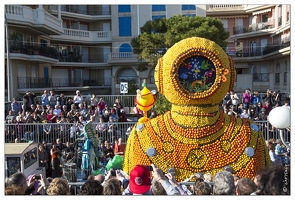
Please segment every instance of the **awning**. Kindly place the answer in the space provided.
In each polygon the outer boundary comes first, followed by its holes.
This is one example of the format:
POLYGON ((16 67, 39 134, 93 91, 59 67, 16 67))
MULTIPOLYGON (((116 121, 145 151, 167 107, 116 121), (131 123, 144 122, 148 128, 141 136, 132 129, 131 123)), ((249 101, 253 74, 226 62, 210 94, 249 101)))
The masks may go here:
POLYGON ((235 68, 248 68, 248 64, 240 63, 235 63, 235 68))
POLYGON ((272 37, 286 30, 290 29, 290 23, 286 25, 281 27, 282 28, 277 29, 275 33, 271 34, 270 37, 272 37))
POLYGON ((267 9, 254 12, 253 11, 253 15, 256 15, 269 12, 271 11, 271 8, 269 8, 267 9))
POLYGON ((214 16, 214 18, 224 19, 235 18, 247 18, 250 16, 246 15, 236 15, 232 16, 214 16))

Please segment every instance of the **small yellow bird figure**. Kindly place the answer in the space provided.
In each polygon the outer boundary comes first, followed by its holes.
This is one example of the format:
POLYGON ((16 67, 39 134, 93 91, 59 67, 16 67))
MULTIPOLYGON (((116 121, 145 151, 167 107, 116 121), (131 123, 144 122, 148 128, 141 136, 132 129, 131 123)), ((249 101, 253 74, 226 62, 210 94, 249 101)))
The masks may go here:
POLYGON ((194 71, 197 75, 200 71, 199 69, 195 69, 194 71))
POLYGON ((153 93, 145 86, 144 87, 139 93, 138 89, 137 92, 136 102, 138 109, 139 109, 144 112, 144 117, 141 118, 137 121, 140 122, 144 122, 148 121, 147 112, 148 111, 152 108, 155 102, 155 97, 153 93))

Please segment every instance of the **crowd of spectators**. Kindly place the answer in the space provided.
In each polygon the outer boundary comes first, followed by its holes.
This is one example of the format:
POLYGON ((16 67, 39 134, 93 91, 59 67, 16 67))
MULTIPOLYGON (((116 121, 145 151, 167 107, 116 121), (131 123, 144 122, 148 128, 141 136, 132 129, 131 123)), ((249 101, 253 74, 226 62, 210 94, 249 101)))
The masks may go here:
MULTIPOLYGON (((290 98, 286 98, 283 102, 282 99, 282 95, 280 91, 276 91, 272 92, 269 88, 262 97, 257 91, 252 92, 248 87, 242 94, 240 98, 233 90, 227 93, 220 104, 225 114, 236 116, 234 117, 239 118, 247 118, 254 121, 267 121, 270 111, 274 108, 281 106, 290 108, 290 98)), ((269 127, 259 126, 260 130, 263 132, 269 131, 274 133, 274 128, 269 123, 269 127)))
POLYGON ((267 117, 272 109, 279 106, 284 106, 290 108, 290 98, 286 98, 282 104, 282 95, 280 91, 276 91, 272 92, 272 90, 268 89, 265 94, 261 97, 257 91, 252 92, 248 87, 242 94, 241 98, 232 90, 226 94, 221 103, 223 109, 225 113, 229 115, 233 115, 239 118, 247 118, 258 121, 263 121, 267 120, 267 117))
MULTIPOLYGON (((22 125, 32 123, 41 123, 45 124, 52 123, 60 123, 59 131, 60 137, 67 138, 69 133, 72 139, 76 133, 80 133, 83 126, 87 121, 100 122, 104 124, 105 127, 102 131, 99 126, 95 127, 98 135, 111 131, 118 132, 115 122, 127 122, 127 117, 120 99, 116 99, 113 103, 109 105, 101 98, 98 101, 96 95, 92 94, 89 106, 87 103, 82 95, 81 95, 79 90, 76 91, 76 95, 72 98, 71 97, 67 98, 63 94, 57 95, 52 91, 48 93, 45 89, 41 97, 41 102, 36 102, 34 93, 27 91, 23 98, 24 100, 22 106, 14 97, 11 106, 5 118, 5 124, 15 124, 15 127, 9 126, 6 131, 7 138, 17 138, 21 141, 27 141, 34 138, 34 131, 32 126, 20 126, 22 125), (68 127, 66 126, 70 123, 75 125, 72 127, 68 127), (69 131, 70 132, 65 132, 66 127, 69 131)), ((52 128, 50 125, 44 126, 43 131, 45 136, 50 134, 52 128)), ((10 140, 5 142, 11 142, 10 140)))
POLYGON ((186 180, 180 183, 176 181, 173 175, 169 173, 165 173, 159 168, 152 164, 151 172, 147 166, 137 165, 131 170, 129 175, 121 170, 114 170, 110 169, 105 175, 100 174, 95 176, 90 174, 87 180, 80 186, 71 186, 67 180, 59 177, 53 178, 41 176, 41 180, 35 179, 36 175, 31 176, 27 181, 24 174, 20 172, 15 173, 8 178, 5 183, 5 195, 185 195, 274 195, 290 195, 290 170, 289 166, 278 165, 264 168, 258 172, 253 180, 246 177, 238 177, 234 174, 232 168, 229 170, 228 168, 216 173, 210 180, 206 179, 204 174, 200 173, 193 175, 187 180, 194 184, 185 184, 186 180))
MULTIPOLYGON (((27 180, 23 173, 17 173, 10 176, 5 183, 5 195, 22 195, 26 194, 35 195, 69 195, 73 194, 86 195, 263 195, 277 195, 290 194, 290 177, 289 160, 290 152, 288 148, 284 146, 280 139, 274 140, 275 139, 267 140, 266 144, 269 149, 269 154, 272 162, 272 166, 261 170, 253 181, 247 177, 240 177, 234 173, 233 169, 228 167, 212 176, 210 173, 203 174, 201 173, 193 174, 183 182, 194 182, 193 185, 180 184, 175 179, 172 174, 164 172, 152 164, 152 172, 145 166, 137 166, 127 175, 123 170, 114 170, 110 169, 106 174, 93 175, 89 175, 86 182, 80 187, 70 186, 64 177, 61 163, 70 160, 77 150, 71 145, 71 141, 65 141, 66 145, 61 142, 61 138, 57 138, 51 145, 44 141, 39 147, 39 166, 46 168, 46 177, 41 176, 41 180, 35 179, 33 175, 27 180)), ((73 128, 75 132, 83 127, 86 121, 94 121, 98 122, 95 128, 97 132, 98 136, 104 131, 111 131, 116 130, 116 124, 113 122, 125 121, 126 117, 122 111, 123 107, 119 99, 115 100, 111 109, 103 99, 98 99, 92 94, 90 106, 84 101, 78 90, 73 98, 66 98, 61 93, 60 98, 55 98, 55 94, 51 91, 49 95, 45 90, 40 104, 34 102, 34 94, 28 91, 24 97, 25 101, 21 108, 15 98, 11 104, 11 109, 6 118, 6 123, 65 123, 70 122, 78 125, 73 128)), ((254 120, 266 120, 270 110, 277 106, 285 106, 290 108, 290 101, 286 100, 283 105, 278 104, 280 101, 277 93, 271 93, 271 89, 261 98, 257 92, 251 93, 249 88, 243 94, 243 99, 240 100, 238 96, 234 91, 230 91, 225 97, 222 105, 225 113, 234 115, 241 118, 245 117, 254 120), (264 99, 264 103, 260 100, 264 99)), ((122 142, 122 138, 118 138, 113 144, 106 140, 97 149, 103 153, 100 162, 104 165, 116 155, 124 156, 125 146, 122 142)), ((24 136, 19 135, 17 142, 24 136)), ((17 134, 21 133, 19 129, 17 134)), ((156 116, 156 112, 152 113, 156 116)))

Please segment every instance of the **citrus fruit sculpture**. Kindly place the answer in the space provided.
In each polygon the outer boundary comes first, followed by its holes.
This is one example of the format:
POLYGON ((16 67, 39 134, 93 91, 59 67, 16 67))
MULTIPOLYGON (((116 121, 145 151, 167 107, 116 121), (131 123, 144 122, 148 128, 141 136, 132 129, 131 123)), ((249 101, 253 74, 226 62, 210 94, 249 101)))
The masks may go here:
POLYGON ((135 102, 136 100, 137 107, 142 111, 143 111, 144 116, 139 119, 138 122, 145 122, 149 120, 147 116, 147 111, 149 111, 153 106, 155 102, 155 96, 146 86, 146 84, 143 84, 143 89, 140 91, 139 89, 135 102))
POLYGON ((191 37, 178 42, 169 49, 163 57, 158 60, 154 75, 157 88, 159 93, 163 94, 172 105, 171 110, 145 122, 137 122, 131 132, 127 142, 124 159, 123 170, 128 173, 138 164, 147 165, 154 164, 165 172, 172 168, 176 169, 176 180, 181 181, 198 172, 209 173, 214 176, 218 172, 224 170, 224 166, 230 166, 237 175, 254 179, 256 173, 262 168, 270 164, 269 154, 262 133, 258 130, 258 126, 252 120, 238 118, 224 113, 219 107, 219 103, 228 91, 232 89, 235 81, 235 67, 231 58, 215 43, 207 39, 196 37, 191 37))

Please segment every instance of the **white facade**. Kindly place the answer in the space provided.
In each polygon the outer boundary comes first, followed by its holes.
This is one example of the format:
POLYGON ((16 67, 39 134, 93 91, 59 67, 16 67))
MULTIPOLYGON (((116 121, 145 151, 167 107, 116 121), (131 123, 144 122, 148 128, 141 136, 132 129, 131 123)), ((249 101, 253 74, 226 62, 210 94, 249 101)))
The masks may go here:
POLYGON ((67 95, 75 94, 76 89, 81 90, 82 94, 119 94, 119 83, 131 79, 140 86, 143 80, 147 81, 147 85, 151 90, 156 88, 153 77, 154 67, 149 66, 145 71, 137 71, 136 67, 142 63, 132 51, 130 44, 131 39, 140 35, 140 28, 148 21, 157 16, 168 18, 178 14, 187 15, 209 16, 220 18, 230 33, 228 49, 228 54, 232 56, 236 64, 237 72, 237 81, 234 88, 237 92, 242 91, 247 87, 262 92, 269 88, 283 92, 290 92, 290 42, 290 9, 287 5, 195 5, 195 9, 182 10, 182 5, 166 5, 164 9, 153 11, 153 5, 130 5, 130 12, 127 4, 127 12, 119 12, 119 5, 39 5, 35 6, 5 5, 5 13, 8 35, 14 36, 9 39, 10 51, 5 56, 6 72, 11 76, 5 76, 6 82, 6 91, 10 98, 21 96, 29 89, 38 95, 43 93, 43 89, 54 90, 58 95, 62 92, 67 95), (131 34, 127 36, 120 36, 119 19, 126 17, 131 20, 131 34), (234 27, 253 27, 257 24, 257 30, 245 31, 234 33, 234 27), (271 45, 280 47, 263 55, 264 48, 271 45), (251 55, 250 50, 259 46, 260 50, 260 55, 251 55), (267 23, 263 21, 263 15, 268 12, 267 23), (13 48, 19 39, 21 45, 17 48, 13 48), (49 46, 53 46, 58 52, 53 53, 49 46), (236 50, 242 44, 242 54, 236 50), (272 25, 271 28, 261 29, 266 25, 272 25), (267 76, 267 80, 263 80, 263 73, 267 76), (278 24, 277 19, 281 19, 281 24, 278 24), (20 35, 12 34, 16 32, 20 35))

